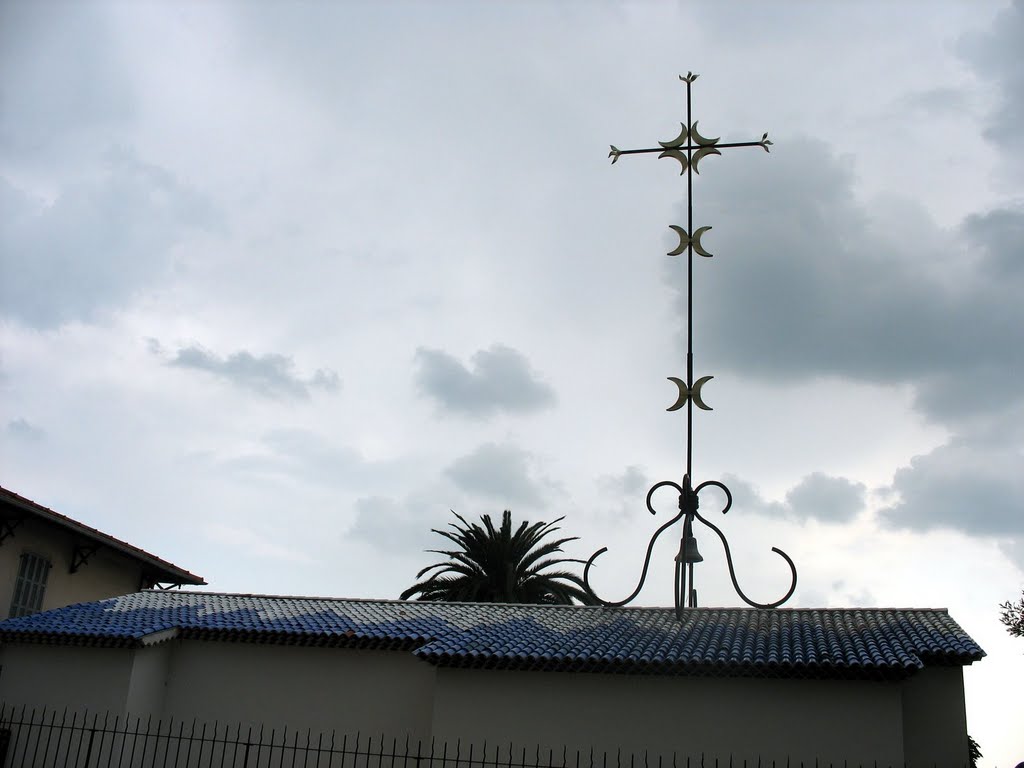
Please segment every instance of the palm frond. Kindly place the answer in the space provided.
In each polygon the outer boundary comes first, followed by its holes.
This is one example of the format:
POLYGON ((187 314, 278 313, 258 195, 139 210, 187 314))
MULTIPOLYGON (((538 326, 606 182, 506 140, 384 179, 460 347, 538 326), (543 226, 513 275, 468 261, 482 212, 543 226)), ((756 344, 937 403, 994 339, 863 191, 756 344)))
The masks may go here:
POLYGON ((513 530, 511 511, 505 509, 498 525, 489 514, 482 514, 479 522, 470 522, 452 510, 457 522, 449 522, 447 529, 430 529, 455 546, 449 550, 427 550, 448 559, 423 568, 417 575, 418 582, 401 593, 401 598, 434 601, 517 602, 551 604, 593 603, 593 598, 578 575, 567 570, 550 570, 569 563, 585 563, 580 559, 558 556, 565 544, 579 537, 545 540, 546 536, 555 532, 564 517, 548 522, 521 521, 513 530))

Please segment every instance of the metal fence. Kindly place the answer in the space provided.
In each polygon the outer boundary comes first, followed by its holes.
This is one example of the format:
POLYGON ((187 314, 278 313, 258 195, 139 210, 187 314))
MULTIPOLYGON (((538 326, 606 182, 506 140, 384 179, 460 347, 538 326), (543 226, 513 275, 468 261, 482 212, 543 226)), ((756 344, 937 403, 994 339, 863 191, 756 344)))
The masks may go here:
MULTIPOLYGON (((503 745, 441 742, 319 732, 224 723, 113 716, 106 714, 0 707, 0 768, 299 768, 559 768, 784 768, 838 768, 840 764, 736 760, 729 756, 683 757, 659 755, 531 748, 503 745)), ((871 766, 842 762, 843 768, 881 768, 877 762, 871 766)))

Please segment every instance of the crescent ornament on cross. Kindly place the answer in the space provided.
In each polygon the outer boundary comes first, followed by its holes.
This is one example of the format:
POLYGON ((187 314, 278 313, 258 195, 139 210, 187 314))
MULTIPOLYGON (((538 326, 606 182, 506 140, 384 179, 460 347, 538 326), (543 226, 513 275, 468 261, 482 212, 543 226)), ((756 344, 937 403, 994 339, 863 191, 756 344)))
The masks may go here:
POLYGON ((667 255, 674 256, 682 254, 691 243, 695 252, 702 256, 710 258, 714 255, 704 249, 700 241, 703 234, 711 229, 711 226, 704 226, 697 229, 691 237, 684 228, 676 225, 670 225, 670 229, 676 232, 680 240, 679 245, 671 251, 667 252, 667 255))
POLYGON ((667 158, 671 158, 677 160, 681 166, 680 176, 685 175, 685 174, 689 167, 689 159, 685 153, 677 149, 667 149, 658 155, 658 159, 667 158))
POLYGON ((688 388, 685 382, 676 377, 668 377, 669 380, 676 384, 679 390, 679 394, 676 402, 665 410, 669 411, 675 411, 681 409, 687 402, 692 397, 694 404, 701 409, 709 411, 714 409, 704 403, 701 396, 701 388, 714 376, 703 376, 694 383, 692 390, 688 388))
POLYGON ((663 148, 672 149, 681 147, 687 140, 689 133, 684 123, 680 123, 681 127, 681 130, 678 136, 674 139, 668 142, 663 142, 659 141, 659 143, 663 148))
POLYGON ((698 164, 700 160, 709 155, 721 155, 721 152, 716 148, 712 146, 704 146, 693 154, 691 165, 693 172, 700 174, 699 173, 698 164))
POLYGON ((693 125, 689 132, 689 136, 691 141, 701 146, 711 146, 719 142, 721 138, 715 138, 711 139, 704 137, 699 133, 697 128, 699 121, 694 121, 693 125))

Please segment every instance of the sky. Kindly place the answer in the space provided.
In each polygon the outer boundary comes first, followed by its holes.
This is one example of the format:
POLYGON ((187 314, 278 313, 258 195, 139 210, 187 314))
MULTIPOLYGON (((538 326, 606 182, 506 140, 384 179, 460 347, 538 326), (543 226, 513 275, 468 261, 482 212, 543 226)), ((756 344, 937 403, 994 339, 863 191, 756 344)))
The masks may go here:
MULTIPOLYGON (((516 520, 558 519, 573 558, 607 546, 592 575, 599 595, 616 601, 633 591, 651 533, 675 511, 672 493, 655 495, 655 518, 644 507, 648 487, 685 471, 685 411, 667 413, 685 371, 686 273, 670 225, 686 225, 686 182, 676 162, 641 154, 609 165, 608 147, 642 148, 673 139, 686 119, 683 74, 694 71, 693 114, 703 135, 736 142, 771 137, 771 152, 741 148, 703 159, 694 182, 694 219, 713 258, 694 261, 694 376, 712 375, 694 419, 693 480, 728 483, 735 503, 725 517, 713 489, 702 495, 701 511, 727 534, 743 591, 762 603, 784 595, 790 571, 770 547, 785 549, 800 571, 791 607, 945 607, 989 655, 965 671, 968 725, 991 767, 1024 761, 1024 646, 998 623, 998 603, 1019 597, 1024 581, 1024 131, 1024 2, 431 2, 79 2, 0 0, 0 484, 202 575, 217 592, 394 598, 414 581, 454 510, 470 519, 511 509, 516 520)), ((700 605, 740 605, 714 533, 698 525, 700 605)), ((676 532, 660 539, 639 605, 671 605, 676 532)))

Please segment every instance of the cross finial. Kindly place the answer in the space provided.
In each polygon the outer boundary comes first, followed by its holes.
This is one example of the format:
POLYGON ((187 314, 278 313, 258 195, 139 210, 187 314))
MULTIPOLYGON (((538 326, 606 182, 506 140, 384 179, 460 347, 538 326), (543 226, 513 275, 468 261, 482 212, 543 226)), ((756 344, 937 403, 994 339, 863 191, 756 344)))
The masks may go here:
POLYGON ((697 495, 702 489, 714 486, 726 494, 725 514, 732 505, 731 493, 725 485, 717 481, 707 481, 694 487, 691 482, 693 443, 693 406, 709 411, 713 409, 703 401, 701 388, 714 377, 707 374, 694 381, 693 348, 693 256, 712 257, 700 240, 712 227, 707 225, 694 229, 693 214, 693 176, 699 173, 699 164, 705 158, 713 155, 722 156, 722 150, 744 147, 759 147, 769 153, 771 144, 766 131, 758 141, 722 142, 720 138, 707 138, 698 131, 698 121, 692 119, 692 86, 698 75, 692 72, 678 78, 686 84, 686 121, 680 124, 680 131, 674 139, 658 142, 660 147, 621 150, 614 145, 610 146, 609 156, 613 165, 624 155, 657 153, 658 158, 672 158, 681 164, 680 174, 687 177, 687 226, 669 225, 679 238, 679 245, 666 255, 672 256, 687 255, 687 333, 686 378, 668 377, 678 388, 677 400, 666 410, 675 411, 686 407, 686 460, 682 486, 669 480, 658 483, 649 490, 647 498, 647 508, 653 515, 652 496, 662 487, 672 487, 679 493, 679 513, 656 531, 650 542, 640 581, 633 593, 623 601, 609 602, 597 598, 589 584, 589 572, 595 560, 605 549, 598 550, 587 562, 584 572, 584 582, 591 595, 604 605, 623 605, 633 600, 644 584, 655 540, 662 532, 680 520, 684 520, 680 555, 676 558, 675 599, 677 614, 681 614, 684 602, 690 607, 696 607, 696 592, 693 588, 693 565, 701 560, 692 532, 693 520, 698 519, 718 534, 723 544, 733 585, 742 599, 751 606, 762 608, 776 607, 789 599, 796 587, 796 569, 791 559, 779 549, 772 548, 789 563, 792 575, 791 588, 781 600, 765 604, 748 599, 737 583, 728 544, 723 533, 698 512, 697 495))

